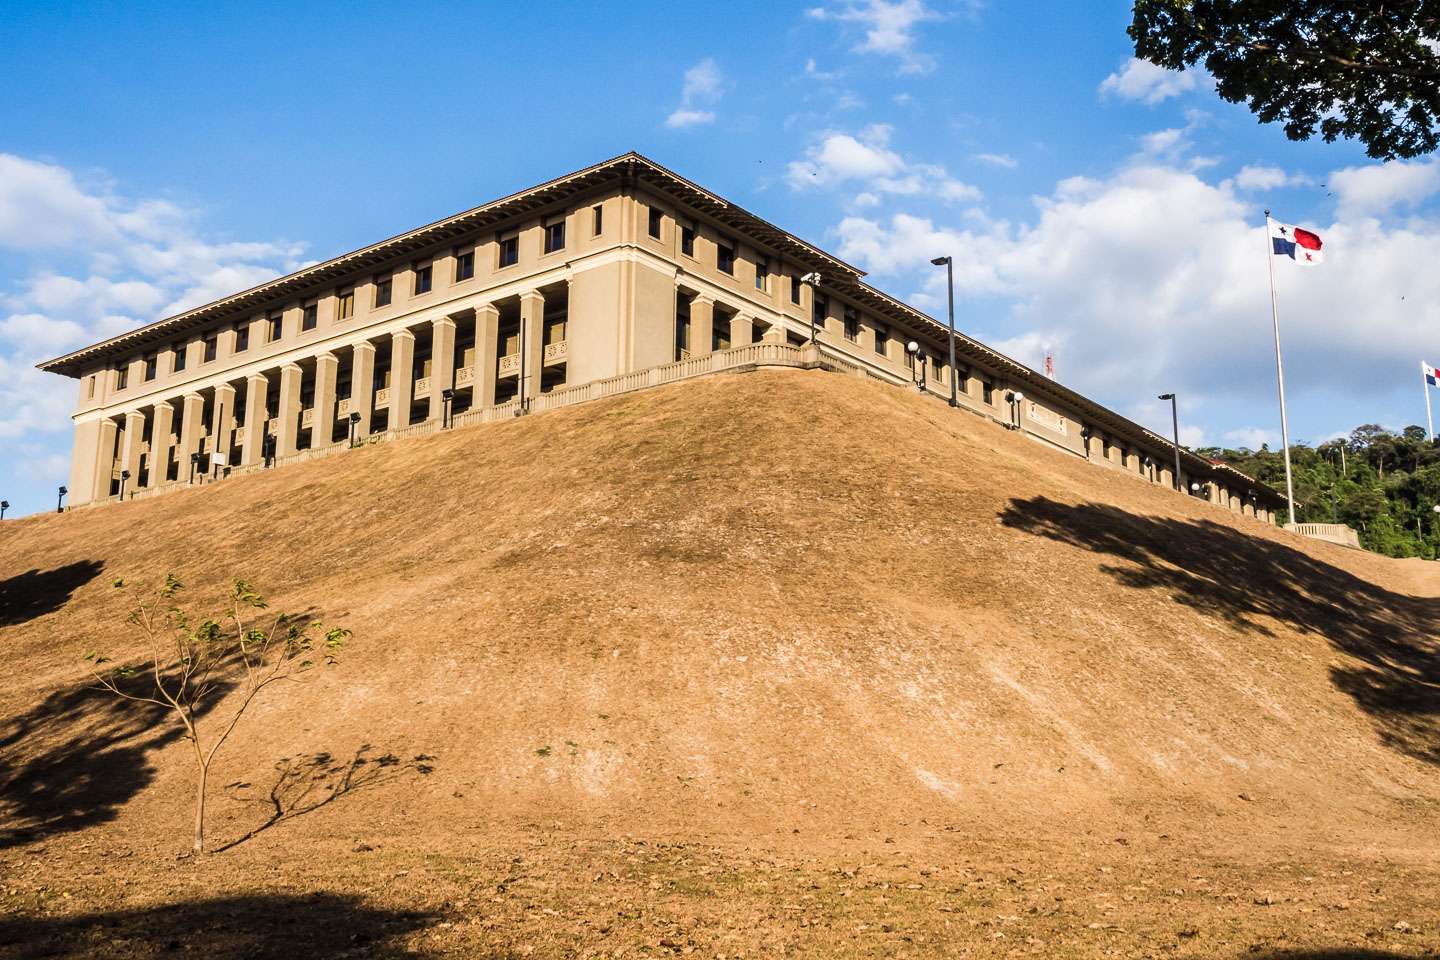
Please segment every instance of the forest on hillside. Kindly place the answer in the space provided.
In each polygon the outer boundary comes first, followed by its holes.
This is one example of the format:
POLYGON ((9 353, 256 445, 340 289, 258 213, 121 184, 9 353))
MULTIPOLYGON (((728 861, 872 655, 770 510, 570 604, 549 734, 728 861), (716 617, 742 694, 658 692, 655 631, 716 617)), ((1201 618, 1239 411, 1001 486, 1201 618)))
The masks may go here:
MULTIPOLYGON (((1372 423, 1355 428, 1349 435, 1312 446, 1301 442, 1290 447, 1299 522, 1344 523, 1358 531, 1362 547, 1388 556, 1435 558, 1440 547, 1440 515, 1434 508, 1440 501, 1440 446, 1428 439, 1425 427, 1409 426, 1398 434, 1372 423)), ((1268 444, 1258 451, 1200 447, 1193 452, 1224 462, 1284 492, 1285 470, 1282 452, 1268 450, 1268 444)))

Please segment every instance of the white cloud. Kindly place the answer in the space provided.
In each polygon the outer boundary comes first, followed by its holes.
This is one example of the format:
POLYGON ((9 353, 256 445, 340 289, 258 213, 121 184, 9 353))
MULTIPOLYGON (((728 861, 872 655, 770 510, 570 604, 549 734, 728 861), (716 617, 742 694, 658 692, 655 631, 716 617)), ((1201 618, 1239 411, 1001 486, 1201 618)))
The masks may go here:
POLYGON ((991 166, 999 167, 1009 169, 1015 169, 1018 165, 1018 161, 1013 157, 1005 154, 987 153, 975 155, 974 159, 981 163, 991 166))
POLYGON ((1337 200, 1337 215, 1346 218, 1377 216, 1383 214, 1400 204, 1415 205, 1440 191, 1440 163, 1433 159, 1410 162, 1400 161, 1346 168, 1329 173, 1328 183, 1337 200))
POLYGON ((942 19, 940 14, 930 9, 920 0, 899 0, 895 3, 884 0, 866 0, 857 4, 848 4, 836 11, 822 6, 807 10, 807 16, 820 20, 834 20, 861 24, 865 31, 865 39, 853 48, 854 52, 871 53, 896 57, 900 62, 900 73, 925 73, 934 68, 934 58, 915 49, 915 27, 924 22, 942 19))
POLYGON ((856 135, 833 132, 825 134, 820 142, 807 150, 807 159, 790 163, 785 177, 793 188, 829 187, 855 180, 866 181, 868 189, 859 196, 869 201, 883 194, 903 196, 933 196, 948 202, 961 202, 979 199, 981 195, 977 188, 949 176, 943 167, 931 164, 909 163, 888 145, 893 129, 889 125, 875 124, 866 127, 856 135))
POLYGON ((1235 175, 1234 182, 1237 189, 1248 191, 1253 190, 1268 190, 1283 187, 1291 183, 1292 179, 1286 172, 1278 168, 1252 165, 1246 165, 1235 175))
MULTIPOLYGON (((1213 181, 1187 163, 1141 153, 1105 177, 1069 177, 1036 202, 1034 214, 1023 223, 989 219, 976 210, 945 220, 905 213, 883 218, 853 212, 838 224, 838 255, 870 271, 883 287, 885 276, 912 278, 922 292, 911 298, 920 307, 933 302, 944 280, 930 275, 927 260, 940 254, 954 256, 957 296, 987 303, 989 320, 967 324, 970 333, 1030 349, 1036 342, 1054 345, 1062 382, 1119 410, 1136 410, 1152 428, 1169 433, 1169 419, 1134 398, 1174 391, 1210 422, 1254 424, 1254 410, 1274 407, 1274 363, 1263 227, 1233 178, 1213 181)), ((1294 415, 1331 403, 1358 410, 1374 409, 1377 385, 1397 382, 1440 332, 1440 272, 1432 268, 1430 251, 1440 245, 1440 219, 1413 216, 1396 225, 1359 215, 1364 203, 1319 228, 1327 243, 1325 267, 1304 271, 1276 264, 1293 427, 1302 429, 1294 415)), ((1354 179, 1372 207, 1390 202, 1400 192, 1386 176, 1428 191, 1431 181, 1412 172, 1354 179)), ((1226 439, 1268 442, 1261 428, 1226 439)), ((1355 413, 1356 422, 1379 415, 1355 413)))
POLYGON ((681 128, 713 122, 715 118, 714 112, 707 110, 698 110, 679 108, 670 114, 665 121, 665 126, 673 128, 681 128))
POLYGON ((1196 89, 1200 86, 1200 74, 1194 70, 1179 72, 1167 70, 1146 60, 1132 58, 1116 73, 1110 74, 1100 85, 1100 93, 1116 95, 1125 100, 1138 101, 1148 104, 1157 104, 1168 98, 1177 96, 1196 89))
POLYGON ((672 128, 684 128, 713 122, 715 118, 714 110, 704 109, 704 105, 714 105, 724 94, 724 77, 713 58, 707 58, 688 70, 685 75, 681 98, 682 104, 666 118, 665 125, 672 128))
POLYGON ((1247 426, 1227 431, 1224 435, 1225 445, 1235 448, 1243 447, 1258 451, 1265 445, 1270 445, 1275 449, 1279 449, 1281 440, 1279 431, 1255 426, 1247 426))
POLYGON ((297 267, 298 245, 268 243, 209 243, 195 230, 196 213, 163 199, 132 199, 117 195, 109 182, 85 183, 63 167, 0 153, 0 246, 14 252, 7 263, 15 268, 0 296, 5 313, 0 315, 0 435, 17 455, 2 459, 0 482, 9 470, 17 480, 64 482, 70 441, 70 419, 77 393, 74 381, 34 369, 36 363, 260 283, 297 267))

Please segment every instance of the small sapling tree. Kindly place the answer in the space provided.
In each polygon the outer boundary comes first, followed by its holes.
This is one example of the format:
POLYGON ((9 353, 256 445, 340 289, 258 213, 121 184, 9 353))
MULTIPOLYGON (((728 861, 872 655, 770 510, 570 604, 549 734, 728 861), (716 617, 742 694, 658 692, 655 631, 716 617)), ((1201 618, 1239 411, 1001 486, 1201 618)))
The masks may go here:
POLYGON ((184 738, 191 742, 196 765, 193 852, 204 853, 204 818, 208 775, 216 755, 261 691, 279 681, 298 681, 318 663, 334 665, 349 630, 325 627, 318 620, 305 625, 287 614, 266 614, 266 601, 244 580, 234 580, 224 612, 197 622, 176 604, 176 595, 184 588, 174 575, 167 575, 162 586, 148 589, 144 581, 114 580, 115 589, 131 588, 133 602, 126 623, 134 626, 148 650, 139 665, 102 666, 114 661, 96 650, 86 656, 101 687, 123 698, 165 706, 184 728, 184 738), (230 712, 212 717, 210 712, 228 695, 234 705, 230 712))

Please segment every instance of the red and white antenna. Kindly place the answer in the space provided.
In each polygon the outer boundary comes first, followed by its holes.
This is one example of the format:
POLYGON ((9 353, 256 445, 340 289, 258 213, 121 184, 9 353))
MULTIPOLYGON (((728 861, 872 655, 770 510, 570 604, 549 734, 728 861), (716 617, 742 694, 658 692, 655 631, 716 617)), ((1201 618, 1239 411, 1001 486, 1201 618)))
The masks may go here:
POLYGON ((1046 350, 1044 360, 1044 372, 1047 378, 1054 380, 1055 378, 1054 371, 1053 356, 1051 352, 1046 350))

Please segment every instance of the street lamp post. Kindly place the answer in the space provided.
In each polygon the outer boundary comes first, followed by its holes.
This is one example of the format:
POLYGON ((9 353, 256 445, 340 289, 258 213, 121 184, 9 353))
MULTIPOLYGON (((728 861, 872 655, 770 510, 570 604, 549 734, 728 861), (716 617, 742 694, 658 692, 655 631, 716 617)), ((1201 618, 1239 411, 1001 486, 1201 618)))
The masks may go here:
POLYGON ((818 284, 823 281, 821 274, 817 272, 806 273, 800 280, 811 288, 810 325, 810 343, 814 344, 818 343, 817 338, 815 299, 818 294, 818 284))
POLYGON ((1018 391, 1007 391, 1006 398, 1010 405, 1010 421, 1008 428, 1012 430, 1019 430, 1021 426, 1021 405, 1024 399, 1023 393, 1018 391))
POLYGON ((63 513, 63 500, 68 492, 67 486, 61 485, 58 489, 57 513, 63 513))
POLYGON ((193 485, 195 480, 195 476, 200 458, 199 452, 190 454, 190 471, 188 485, 193 485))
POLYGON ((451 426, 451 417, 450 413, 452 404, 454 397, 454 389, 447 389, 442 390, 442 430, 447 429, 451 426))
POLYGON ((0 520, 3 520, 4 515, 4 511, 9 508, 9 504, 7 500, 0 500, 0 520))
POLYGON ((1181 484, 1180 449, 1178 435, 1178 414, 1176 404, 1176 396, 1173 392, 1164 395, 1160 395, 1158 399, 1171 401, 1172 407, 1172 420, 1175 464, 1174 487, 1177 491, 1181 490, 1181 484))
POLYGON ((121 480, 119 490, 119 500, 122 501, 124 500, 126 484, 131 476, 131 472, 127 469, 121 471, 121 480))
POLYGON ((931 265, 945 265, 947 272, 949 334, 949 367, 951 386, 950 406, 957 407, 958 387, 955 344, 956 340, 954 316, 953 277, 953 265, 951 256, 934 258, 931 265))
POLYGON ((356 444, 356 435, 361 417, 360 412, 352 412, 349 416, 348 431, 349 429, 349 444, 350 448, 354 448, 356 444))

